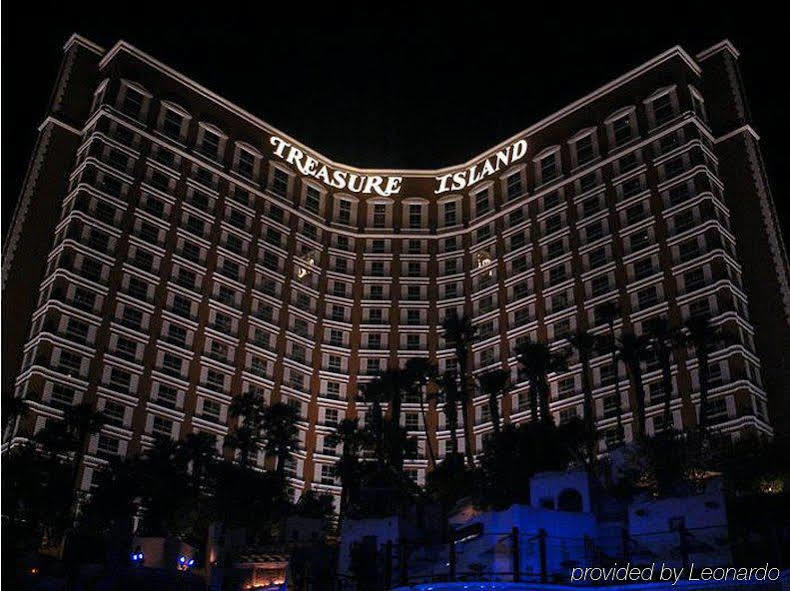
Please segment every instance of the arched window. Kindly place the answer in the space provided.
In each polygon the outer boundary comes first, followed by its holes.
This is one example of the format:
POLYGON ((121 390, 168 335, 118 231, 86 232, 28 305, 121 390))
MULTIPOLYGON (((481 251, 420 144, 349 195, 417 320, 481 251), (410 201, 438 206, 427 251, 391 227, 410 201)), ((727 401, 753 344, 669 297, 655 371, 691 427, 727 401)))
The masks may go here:
POLYGON ((571 512, 581 512, 583 509, 583 501, 582 496, 576 489, 568 488, 570 489, 565 489, 558 495, 557 510, 571 512))

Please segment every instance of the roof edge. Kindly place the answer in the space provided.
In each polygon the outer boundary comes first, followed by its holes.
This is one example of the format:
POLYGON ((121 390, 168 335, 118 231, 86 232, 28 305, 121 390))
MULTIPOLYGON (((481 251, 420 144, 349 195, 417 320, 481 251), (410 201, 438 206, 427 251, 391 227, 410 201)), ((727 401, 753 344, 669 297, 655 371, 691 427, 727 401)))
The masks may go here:
POLYGON ((77 33, 73 33, 64 44, 63 48, 64 52, 69 50, 74 45, 79 45, 99 55, 105 55, 106 49, 93 42, 77 33))
POLYGON ((704 50, 703 50, 696 54, 697 61, 702 61, 722 51, 728 51, 735 59, 739 59, 740 53, 734 45, 727 39, 723 39, 723 40, 704 50))
POLYGON ((236 104, 225 98, 124 40, 118 40, 104 55, 99 64, 99 69, 104 68, 118 53, 125 52, 169 76, 196 92, 215 102, 246 121, 270 134, 277 135, 315 155, 315 157, 330 166, 340 168, 362 174, 399 175, 414 177, 444 175, 470 166, 491 156, 524 136, 532 134, 579 109, 618 87, 673 58, 678 57, 697 75, 701 75, 702 70, 697 61, 678 44, 670 48, 584 96, 464 162, 440 168, 432 169, 362 168, 336 161, 287 134, 236 104))

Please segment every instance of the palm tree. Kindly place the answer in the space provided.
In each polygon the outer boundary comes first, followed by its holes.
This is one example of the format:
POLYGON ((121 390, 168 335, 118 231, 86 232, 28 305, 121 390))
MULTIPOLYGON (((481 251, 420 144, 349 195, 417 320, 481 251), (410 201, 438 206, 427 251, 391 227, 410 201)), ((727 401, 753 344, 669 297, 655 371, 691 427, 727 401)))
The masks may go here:
POLYGON ((671 403, 673 388, 671 366, 673 353, 679 341, 678 331, 672 327, 665 317, 657 317, 649 320, 646 324, 646 328, 651 347, 661 367, 662 377, 662 386, 665 394, 664 409, 664 424, 667 429, 672 424, 671 403))
POLYGON ((701 433, 706 433, 709 410, 708 398, 709 384, 709 361, 710 355, 720 343, 729 344, 736 342, 735 337, 730 333, 718 327, 714 327, 707 316, 691 317, 684 325, 688 333, 687 341, 694 348, 698 363, 699 371, 700 398, 698 427, 701 433))
POLYGON ((369 404, 364 429, 367 434, 372 446, 373 454, 380 466, 386 462, 385 453, 384 433, 385 429, 383 413, 381 404, 385 396, 380 380, 374 380, 360 387, 360 400, 369 404))
POLYGON ((104 414, 95 411, 92 404, 85 402, 65 409, 62 421, 49 421, 44 428, 36 434, 35 439, 52 457, 70 456, 72 464, 72 475, 71 479, 75 496, 72 505, 72 516, 76 517, 79 507, 81 496, 81 489, 79 479, 84 458, 90 438, 100 431, 106 420, 104 414))
POLYGON ((645 390, 642 375, 641 363, 646 359, 649 349, 649 338, 644 335, 637 336, 632 333, 625 333, 618 345, 618 353, 626 366, 634 393, 635 433, 636 438, 643 440, 646 434, 645 423, 645 390))
POLYGON ((298 447, 298 431, 296 424, 299 417, 296 409, 282 402, 278 402, 267 407, 263 411, 261 423, 265 439, 264 447, 267 453, 273 455, 277 458, 276 472, 280 477, 284 477, 285 464, 291 451, 298 447))
POLYGON ((577 351, 582 368, 582 385, 584 400, 584 422, 586 434, 588 458, 590 462, 594 462, 596 455, 596 422, 591 380, 590 360, 598 347, 598 341, 595 336, 586 331, 578 331, 569 338, 572 347, 577 351))
POLYGON ((488 404, 495 435, 498 436, 501 430, 500 424, 499 401, 499 397, 504 397, 511 387, 510 380, 510 372, 504 369, 495 369, 479 375, 478 379, 481 389, 488 397, 488 404))
POLYGON ((326 437, 326 443, 331 446, 342 445, 342 454, 335 467, 340 478, 342 486, 340 509, 344 514, 355 498, 354 491, 358 488, 360 477, 360 457, 363 451, 370 443, 370 438, 367 432, 359 428, 359 419, 352 419, 346 418, 341 421, 336 428, 335 432, 326 437))
POLYGON ((429 390, 430 383, 434 380, 436 372, 436 367, 428 360, 424 358, 411 358, 407 360, 404 368, 409 386, 410 393, 419 399, 421 413, 425 435, 426 449, 430 466, 434 468, 436 464, 436 460, 427 419, 426 404, 435 399, 435 393, 431 393, 429 390))
POLYGON ((14 431, 14 427, 17 418, 22 417, 27 410, 27 406, 24 398, 12 394, 8 396, 6 401, 2 404, 2 420, 4 433, 7 437, 14 431))
POLYGON ((457 376, 454 372, 445 372, 442 376, 440 381, 441 393, 444 401, 444 405, 443 409, 450 434, 450 455, 453 457, 458 454, 458 443, 457 430, 458 426, 457 403, 459 399, 457 376))
POLYGON ((204 432, 189 433, 180 444, 180 451, 184 456, 187 464, 191 466, 192 482, 196 490, 200 490, 204 483, 208 470, 215 460, 217 454, 216 441, 214 436, 204 432))
POLYGON ((617 444, 622 444, 624 440, 624 430, 622 418, 622 398, 620 385, 619 368, 620 361, 614 325, 620 314, 619 306, 613 301, 609 301, 598 306, 598 312, 603 318, 609 329, 607 338, 602 340, 601 346, 611 355, 613 373, 615 390, 617 435, 616 440, 617 444))
POLYGON ((558 373, 568 370, 565 356, 557 352, 552 352, 547 344, 542 342, 534 342, 528 339, 516 347, 517 360, 523 367, 529 381, 531 421, 538 422, 538 409, 540 413, 540 419, 545 425, 554 422, 550 412, 549 398, 550 392, 547 377, 549 373, 558 373))
POLYGON ((246 393, 233 398, 229 406, 229 414, 236 419, 243 417, 243 423, 237 426, 235 430, 226 438, 226 445, 239 450, 240 454, 240 465, 244 468, 249 467, 249 458, 259 447, 263 440, 261 432, 264 408, 263 400, 251 387, 246 393))
POLYGON ((383 400, 389 403, 390 416, 393 424, 400 425, 401 411, 404 396, 408 391, 410 378, 405 370, 398 368, 388 368, 379 375, 376 379, 379 383, 383 396, 383 400))
POLYGON ((462 411, 464 422, 464 431, 466 443, 465 448, 467 461, 471 468, 475 466, 471 446, 472 439, 471 434, 470 405, 472 397, 472 389, 469 365, 472 344, 475 340, 478 329, 472 323, 470 318, 466 315, 459 317, 454 309, 442 322, 443 338, 454 347, 457 362, 460 381, 459 400, 462 404, 462 411))

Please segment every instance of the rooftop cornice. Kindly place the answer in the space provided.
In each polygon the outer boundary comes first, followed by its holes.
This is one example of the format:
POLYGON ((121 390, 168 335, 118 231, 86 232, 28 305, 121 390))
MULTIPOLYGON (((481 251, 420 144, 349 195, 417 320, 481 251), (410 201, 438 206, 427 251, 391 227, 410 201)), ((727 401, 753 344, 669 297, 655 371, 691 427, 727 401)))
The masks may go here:
POLYGON ((416 169, 362 168, 335 161, 280 130, 235 104, 127 42, 122 39, 106 52, 98 67, 103 70, 118 54, 126 53, 164 74, 171 77, 193 91, 218 104, 268 134, 280 136, 290 143, 312 154, 319 160, 328 165, 361 174, 386 175, 396 175, 431 178, 466 168, 486 159, 520 139, 533 134, 585 106, 604 95, 672 59, 679 58, 697 75, 701 75, 702 71, 698 63, 679 45, 674 46, 579 99, 499 143, 465 162, 437 169, 416 169))
POLYGON ((726 51, 730 52, 735 59, 739 58, 740 53, 728 39, 725 39, 720 42, 698 53, 696 56, 696 61, 703 61, 719 52, 726 51))
POLYGON ((69 50, 74 45, 79 45, 99 55, 104 55, 106 51, 104 48, 82 36, 74 32, 65 43, 63 47, 64 52, 69 50))

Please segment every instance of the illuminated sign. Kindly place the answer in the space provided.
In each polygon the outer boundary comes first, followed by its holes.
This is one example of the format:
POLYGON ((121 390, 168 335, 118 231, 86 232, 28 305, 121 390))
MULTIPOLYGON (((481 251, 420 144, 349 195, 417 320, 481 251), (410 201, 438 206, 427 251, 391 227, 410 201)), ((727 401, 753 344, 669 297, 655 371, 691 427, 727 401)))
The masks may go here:
POLYGON ((279 137, 273 135, 269 141, 274 147, 274 154, 296 167, 302 174, 316 178, 327 185, 339 190, 347 190, 354 193, 370 194, 374 193, 381 196, 389 196, 399 193, 403 177, 395 176, 364 175, 330 167, 279 137))
MULTIPOLYGON (((331 167, 285 140, 277 136, 271 136, 270 142, 274 148, 274 154, 295 167, 304 175, 313 177, 330 187, 355 193, 366 194, 375 194, 386 197, 398 194, 401 189, 403 177, 397 176, 366 175, 331 167)), ((524 157, 527 150, 527 139, 521 139, 484 160, 457 172, 435 177, 436 185, 434 194, 441 194, 450 191, 461 191, 494 174, 524 157)))
POLYGON ((437 177, 438 188, 433 193, 440 194, 449 191, 459 191, 472 186, 481 180, 499 171, 503 168, 523 158, 527 150, 527 139, 521 139, 504 149, 497 152, 482 162, 478 162, 472 166, 457 172, 437 177))

